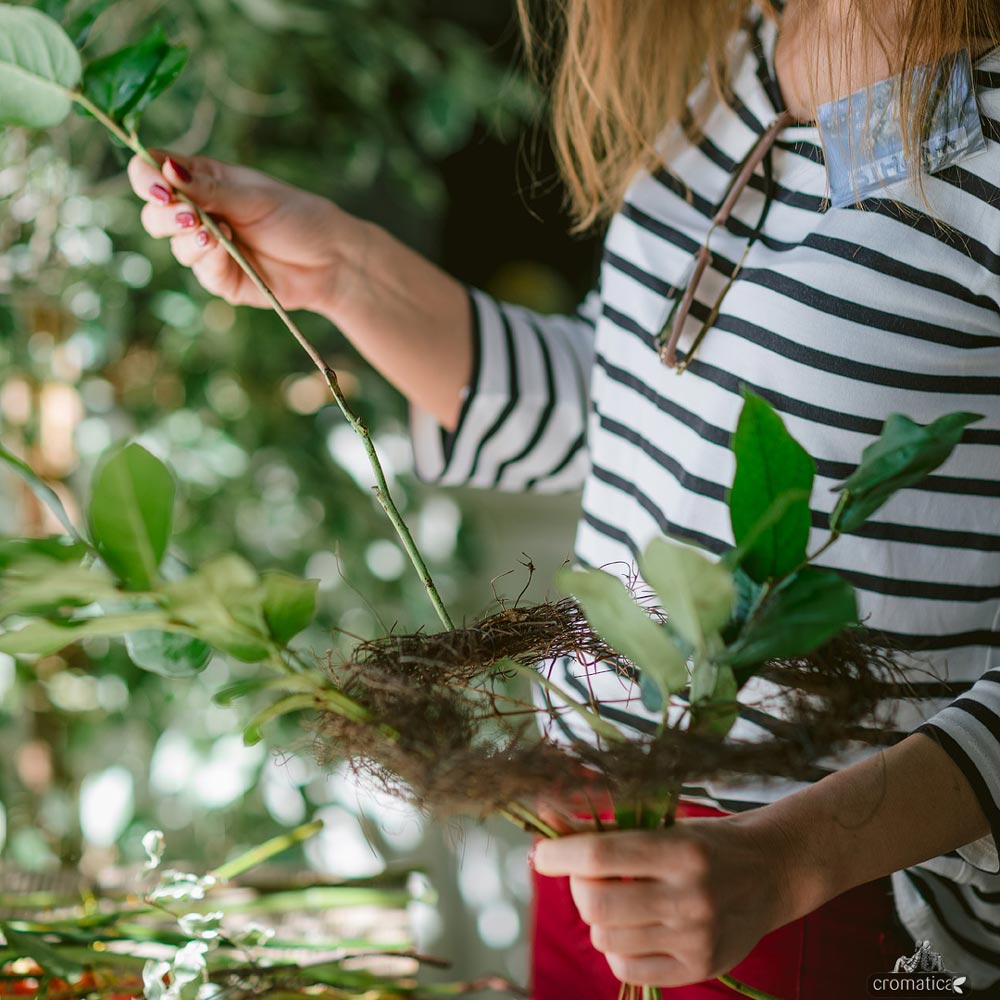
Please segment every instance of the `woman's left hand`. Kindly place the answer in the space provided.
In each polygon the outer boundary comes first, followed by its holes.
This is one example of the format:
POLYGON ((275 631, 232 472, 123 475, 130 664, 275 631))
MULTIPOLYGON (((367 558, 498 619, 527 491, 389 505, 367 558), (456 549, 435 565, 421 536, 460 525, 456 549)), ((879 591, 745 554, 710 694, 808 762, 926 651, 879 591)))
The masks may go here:
POLYGON ((686 985, 717 977, 731 969, 747 955, 762 936, 799 916, 797 901, 799 894, 780 835, 734 817, 680 820, 669 830, 577 834, 536 844, 532 864, 542 876, 569 876, 573 898, 583 920, 590 926, 593 946, 605 955, 612 971, 623 983, 668 987, 686 985))

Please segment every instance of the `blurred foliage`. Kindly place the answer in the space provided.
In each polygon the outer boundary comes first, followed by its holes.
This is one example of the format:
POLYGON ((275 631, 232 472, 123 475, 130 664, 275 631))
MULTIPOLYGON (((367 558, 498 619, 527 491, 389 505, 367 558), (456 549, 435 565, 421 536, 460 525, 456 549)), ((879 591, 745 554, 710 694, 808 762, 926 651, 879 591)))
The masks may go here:
MULTIPOLYGON (((0 429, 4 444, 54 483, 71 511, 102 449, 133 434, 178 474, 176 559, 202 562, 218 552, 237 551, 254 563, 320 578, 320 625, 307 638, 316 653, 404 621, 408 629, 433 622, 431 610, 372 494, 365 456, 299 349, 272 317, 212 300, 173 262, 168 245, 147 239, 123 174, 124 151, 111 148, 92 123, 77 117, 50 137, 13 128, 0 132, 0 429)), ((155 22, 190 50, 187 68, 142 125, 146 143, 245 162, 335 199, 424 247, 432 246, 448 204, 439 162, 488 127, 514 140, 535 111, 536 93, 471 30, 487 6, 510 13, 507 0, 444 17, 416 0, 122 0, 96 18, 85 46, 91 59, 143 36, 155 22)), ((305 734, 289 725, 285 745, 306 752, 283 768, 260 747, 243 747, 236 710, 210 703, 209 692, 240 676, 240 666, 216 657, 198 679, 169 682, 134 668, 120 645, 96 639, 31 663, 0 656, 0 860, 32 871, 77 864, 85 871, 141 857, 140 835, 152 826, 166 829, 177 852, 196 861, 225 855, 318 812, 332 832, 309 847, 308 863, 345 874, 374 874, 384 855, 416 849, 423 821, 397 806, 372 805, 388 821, 379 828, 362 818, 359 796, 343 775, 323 776, 310 764, 305 734)), ((480 609, 489 599, 488 586, 468 586, 477 562, 476 540, 453 499, 424 493, 413 482, 403 403, 321 319, 306 315, 304 329, 342 374, 342 385, 373 432, 396 496, 430 561, 444 596, 458 611, 480 609)), ((21 482, 0 473, 0 532, 41 534, 60 530, 21 482)), ((38 6, 76 22, 88 4, 48 0, 38 6)), ((510 906, 493 921, 510 938, 510 906)))

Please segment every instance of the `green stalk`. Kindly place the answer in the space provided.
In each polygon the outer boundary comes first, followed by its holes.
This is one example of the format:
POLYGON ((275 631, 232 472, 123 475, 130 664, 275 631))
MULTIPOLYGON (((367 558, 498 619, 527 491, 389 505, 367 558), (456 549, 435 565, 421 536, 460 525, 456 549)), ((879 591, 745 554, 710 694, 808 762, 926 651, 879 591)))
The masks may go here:
POLYGON ((752 998, 752 1000, 778 1000, 780 999, 771 994, 748 985, 728 975, 718 976, 718 980, 735 992, 741 995, 752 998))
POLYGON ((292 847, 316 835, 323 827, 323 820, 318 820, 302 825, 286 834, 277 836, 249 850, 223 865, 210 874, 220 881, 230 880, 292 847))
MULTIPOLYGON (((232 240, 225 235, 218 224, 183 192, 177 191, 177 197, 196 212, 201 222, 243 271, 297 341, 323 376, 340 410, 363 444, 376 481, 375 496, 390 520, 445 629, 453 630, 455 626, 432 579, 431 575, 406 523, 392 499, 383 468, 367 427, 351 409, 342 391, 336 374, 326 363, 308 340, 254 267, 232 240)), ((159 171, 160 166, 134 133, 129 133, 79 91, 66 91, 69 97, 93 116, 111 133, 148 164, 159 171)))

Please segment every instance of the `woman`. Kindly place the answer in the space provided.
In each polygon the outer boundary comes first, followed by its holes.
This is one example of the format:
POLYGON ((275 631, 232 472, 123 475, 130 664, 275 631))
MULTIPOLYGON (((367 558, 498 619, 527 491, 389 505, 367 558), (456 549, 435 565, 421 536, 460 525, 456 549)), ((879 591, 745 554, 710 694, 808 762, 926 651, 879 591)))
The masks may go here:
MULTIPOLYGON (((322 312, 411 400, 418 468, 435 482, 543 492, 585 488, 576 555, 590 565, 628 564, 651 537, 665 530, 719 553, 732 543, 723 499, 733 472, 728 446, 744 383, 773 402, 830 485, 843 477, 892 411, 925 423, 956 409, 985 414, 935 477, 895 498, 861 534, 841 541, 827 559, 857 586, 868 623, 914 649, 911 698, 886 704, 896 713, 884 753, 861 749, 821 763, 817 783, 690 788, 683 819, 672 832, 584 834, 537 846, 536 997, 614 997, 617 979, 676 989, 668 996, 702 999, 725 991, 707 981, 724 971, 787 999, 857 998, 912 945, 895 918, 979 989, 1000 979, 1000 887, 995 836, 1000 827, 1000 640, 1000 245, 1000 6, 993 0, 791 0, 781 9, 747 0, 563 0, 555 27, 563 47, 554 70, 553 132, 580 222, 610 219, 599 289, 575 317, 541 317, 466 289, 383 232, 320 199, 248 170, 201 158, 166 158, 159 174, 137 160, 129 168, 149 232, 166 238, 207 289, 237 304, 265 304, 173 192, 181 189, 233 228, 286 306, 322 312), (829 178, 815 119, 841 98, 898 74, 904 82, 891 163, 917 162, 932 87, 909 73, 970 48, 979 108, 952 160, 926 161, 936 172, 882 182, 861 204, 830 210, 828 192, 860 192, 865 170, 829 178), (709 265, 694 283, 691 261, 707 241, 709 265)), ((607 675, 587 680, 614 721, 640 731, 649 723, 632 692, 607 675)), ((778 725, 775 689, 749 684, 738 732, 752 738, 778 725)), ((818 489, 812 543, 823 542, 832 496, 818 489)), ((843 121, 825 140, 867 148, 843 121)), ((951 150, 959 133, 945 129, 940 149, 951 150)), ((583 684, 568 663, 566 684, 583 684)))

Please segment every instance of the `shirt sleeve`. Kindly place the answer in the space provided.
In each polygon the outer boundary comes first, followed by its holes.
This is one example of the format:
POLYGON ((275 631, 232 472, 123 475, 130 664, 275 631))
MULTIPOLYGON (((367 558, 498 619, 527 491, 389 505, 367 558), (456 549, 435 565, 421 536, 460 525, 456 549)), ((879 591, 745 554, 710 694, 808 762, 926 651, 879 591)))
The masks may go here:
POLYGON ((575 316, 545 315, 495 300, 481 291, 472 289, 473 369, 455 432, 447 432, 426 412, 412 406, 410 423, 418 477, 427 482, 450 486, 468 486, 515 492, 560 493, 581 488, 588 469, 586 433, 598 296, 592 292, 575 316))
POLYGON ((997 846, 1000 841, 1000 667, 986 672, 972 688, 922 725, 916 731, 935 740, 949 755, 963 773, 971 785, 991 827, 990 834, 959 849, 958 854, 975 867, 987 872, 999 872, 1000 868, 997 846))

